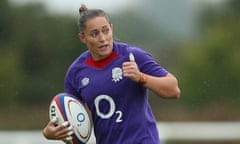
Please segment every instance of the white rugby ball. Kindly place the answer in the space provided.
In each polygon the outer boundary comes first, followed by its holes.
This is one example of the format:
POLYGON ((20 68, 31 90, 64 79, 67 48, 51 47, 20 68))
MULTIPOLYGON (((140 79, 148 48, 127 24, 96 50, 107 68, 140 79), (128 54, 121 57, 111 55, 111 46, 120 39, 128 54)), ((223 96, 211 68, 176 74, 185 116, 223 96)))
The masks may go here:
POLYGON ((50 104, 49 114, 50 120, 54 119, 54 117, 57 117, 57 121, 56 124, 59 125, 66 121, 69 121, 70 123, 74 128, 74 133, 72 136, 72 143, 75 144, 82 144, 87 143, 91 135, 92 126, 91 123, 90 118, 84 106, 78 98, 70 94, 66 93, 59 93, 53 98, 50 104))

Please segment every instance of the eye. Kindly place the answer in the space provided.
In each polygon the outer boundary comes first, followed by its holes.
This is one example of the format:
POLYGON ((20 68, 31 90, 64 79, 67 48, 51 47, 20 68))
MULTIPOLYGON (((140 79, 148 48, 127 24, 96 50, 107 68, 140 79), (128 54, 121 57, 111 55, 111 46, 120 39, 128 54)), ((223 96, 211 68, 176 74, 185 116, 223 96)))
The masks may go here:
POLYGON ((102 32, 106 35, 107 34, 109 33, 109 28, 104 28, 102 32))
POLYGON ((95 38, 99 35, 99 32, 97 31, 93 31, 91 34, 92 37, 95 38))

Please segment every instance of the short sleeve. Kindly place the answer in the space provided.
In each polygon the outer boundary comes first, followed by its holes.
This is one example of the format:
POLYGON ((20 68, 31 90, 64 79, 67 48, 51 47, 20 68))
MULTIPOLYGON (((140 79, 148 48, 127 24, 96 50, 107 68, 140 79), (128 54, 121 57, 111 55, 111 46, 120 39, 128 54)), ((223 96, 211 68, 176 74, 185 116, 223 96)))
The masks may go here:
POLYGON ((73 79, 74 75, 72 74, 71 73, 70 69, 66 74, 64 84, 64 91, 67 93, 69 93, 76 96, 80 96, 79 95, 77 91, 75 87, 74 89, 74 83, 73 85, 74 81, 73 79))
POLYGON ((140 71, 142 72, 153 76, 162 77, 166 76, 168 73, 168 71, 155 61, 153 57, 150 54, 139 48, 132 48, 132 50, 131 50, 134 55, 136 63, 137 63, 140 71))

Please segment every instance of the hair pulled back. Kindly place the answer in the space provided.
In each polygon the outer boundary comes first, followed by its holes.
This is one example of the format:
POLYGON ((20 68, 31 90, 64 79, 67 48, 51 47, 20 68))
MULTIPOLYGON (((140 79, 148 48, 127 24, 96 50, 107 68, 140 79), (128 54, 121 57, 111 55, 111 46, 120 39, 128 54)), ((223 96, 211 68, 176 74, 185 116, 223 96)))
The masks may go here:
POLYGON ((104 17, 105 17, 109 24, 111 24, 110 19, 110 18, 103 10, 99 9, 89 9, 85 6, 87 5, 83 5, 83 3, 79 9, 79 12, 80 16, 78 22, 79 32, 82 33, 83 33, 84 29, 85 31, 86 26, 86 22, 90 19, 101 16, 104 17))

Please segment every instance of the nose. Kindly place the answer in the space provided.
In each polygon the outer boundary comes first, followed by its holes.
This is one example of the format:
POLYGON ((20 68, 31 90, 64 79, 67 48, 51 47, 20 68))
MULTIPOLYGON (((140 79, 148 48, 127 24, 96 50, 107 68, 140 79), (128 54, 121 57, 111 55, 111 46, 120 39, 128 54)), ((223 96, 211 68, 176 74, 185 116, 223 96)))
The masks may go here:
POLYGON ((100 42, 104 42, 106 39, 104 33, 101 32, 99 35, 99 40, 100 42))

